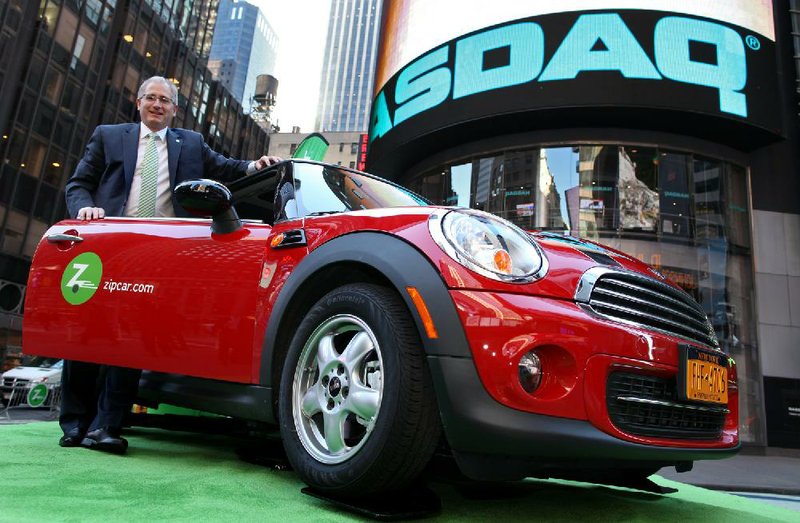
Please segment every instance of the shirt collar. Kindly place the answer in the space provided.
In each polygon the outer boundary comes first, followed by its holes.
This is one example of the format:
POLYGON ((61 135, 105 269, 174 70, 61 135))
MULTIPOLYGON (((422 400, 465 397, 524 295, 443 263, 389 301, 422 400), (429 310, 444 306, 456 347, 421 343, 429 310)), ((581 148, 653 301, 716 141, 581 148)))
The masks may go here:
MULTIPOLYGON (((152 132, 145 124, 140 122, 140 140, 144 139, 148 134, 152 132)), ((156 132, 162 142, 165 141, 168 128, 166 127, 156 132)))

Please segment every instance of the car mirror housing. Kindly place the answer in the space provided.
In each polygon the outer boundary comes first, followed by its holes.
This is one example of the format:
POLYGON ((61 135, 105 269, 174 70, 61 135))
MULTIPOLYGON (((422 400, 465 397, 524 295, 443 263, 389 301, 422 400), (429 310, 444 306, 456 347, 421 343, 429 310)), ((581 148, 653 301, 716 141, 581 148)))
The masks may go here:
POLYGON ((193 216, 202 217, 212 217, 211 229, 214 234, 227 234, 237 231, 242 227, 242 223, 232 205, 232 194, 223 184, 213 180, 203 179, 184 181, 175 187, 174 193, 179 205, 193 216))

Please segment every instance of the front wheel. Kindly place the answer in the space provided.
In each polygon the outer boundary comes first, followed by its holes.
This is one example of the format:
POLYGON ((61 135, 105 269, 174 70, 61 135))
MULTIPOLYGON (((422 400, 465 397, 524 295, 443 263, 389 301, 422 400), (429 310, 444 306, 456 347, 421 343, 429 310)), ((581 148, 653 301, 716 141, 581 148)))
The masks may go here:
POLYGON ((429 460, 438 440, 440 427, 431 379, 425 363, 424 354, 414 323, 401 299, 390 290, 374 284, 348 284, 330 292, 312 307, 301 323, 292 341, 283 369, 280 386, 279 415, 282 436, 289 461, 304 481, 314 488, 339 496, 360 495, 398 490, 417 477, 429 460))

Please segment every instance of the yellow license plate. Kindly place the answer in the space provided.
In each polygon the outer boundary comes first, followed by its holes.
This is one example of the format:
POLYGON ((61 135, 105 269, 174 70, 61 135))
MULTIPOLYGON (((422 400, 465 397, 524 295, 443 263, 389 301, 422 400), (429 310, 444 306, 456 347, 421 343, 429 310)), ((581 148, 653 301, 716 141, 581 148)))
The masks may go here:
POLYGON ((679 394, 684 400, 720 404, 728 404, 728 361, 725 355, 709 352, 690 346, 681 346, 681 360, 679 380, 679 394))

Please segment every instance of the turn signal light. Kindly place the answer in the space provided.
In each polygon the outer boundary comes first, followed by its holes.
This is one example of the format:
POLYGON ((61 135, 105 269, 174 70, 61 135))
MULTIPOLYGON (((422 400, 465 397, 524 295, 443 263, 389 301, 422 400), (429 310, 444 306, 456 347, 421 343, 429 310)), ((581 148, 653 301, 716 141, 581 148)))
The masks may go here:
POLYGON ((423 299, 417 288, 409 286, 406 289, 419 314, 424 326, 426 333, 430 339, 438 339, 438 333, 426 304, 423 299))
POLYGON ((281 243, 284 239, 285 235, 282 233, 280 233, 275 236, 274 236, 270 242, 271 247, 274 248, 281 244, 281 243))
POLYGON ((493 259, 497 271, 503 274, 512 274, 512 261, 510 256, 507 251, 502 249, 498 249, 494 254, 493 259))

